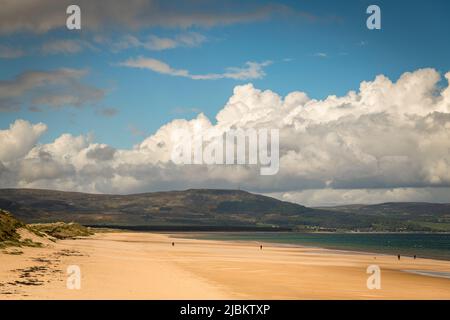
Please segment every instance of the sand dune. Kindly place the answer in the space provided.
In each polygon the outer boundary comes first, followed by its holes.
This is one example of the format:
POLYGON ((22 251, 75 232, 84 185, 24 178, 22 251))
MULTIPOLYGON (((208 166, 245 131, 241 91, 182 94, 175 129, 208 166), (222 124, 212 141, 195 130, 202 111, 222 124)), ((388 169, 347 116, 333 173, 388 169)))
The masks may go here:
POLYGON ((450 299, 450 279, 428 275, 447 275, 450 271, 450 261, 404 258, 399 261, 393 256, 353 253, 314 248, 280 246, 265 244, 263 250, 259 250, 259 242, 229 242, 172 238, 168 235, 147 233, 99 233, 92 237, 74 240, 65 240, 49 244, 42 248, 19 248, 24 253, 17 255, 0 253, 0 299, 450 299), (381 268, 381 289, 369 290, 366 285, 367 277, 366 268, 374 263, 381 268), (81 290, 68 290, 66 284, 67 276, 66 271, 69 265, 78 265, 81 271, 81 290))

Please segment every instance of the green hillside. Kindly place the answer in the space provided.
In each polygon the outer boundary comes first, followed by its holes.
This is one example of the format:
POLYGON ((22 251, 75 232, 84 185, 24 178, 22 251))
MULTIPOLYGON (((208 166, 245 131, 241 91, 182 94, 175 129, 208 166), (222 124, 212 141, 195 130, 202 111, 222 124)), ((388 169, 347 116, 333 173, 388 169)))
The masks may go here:
POLYGON ((92 194, 31 189, 1 189, 0 194, 0 208, 6 209, 13 213, 17 218, 26 223, 76 222, 80 224, 94 226, 150 227, 164 229, 179 227, 203 229, 211 227, 226 229, 249 228, 263 228, 272 230, 331 231, 391 231, 450 232, 450 204, 412 203, 390 203, 375 205, 355 205, 321 208, 311 208, 240 190, 193 189, 187 190, 124 195, 92 194))

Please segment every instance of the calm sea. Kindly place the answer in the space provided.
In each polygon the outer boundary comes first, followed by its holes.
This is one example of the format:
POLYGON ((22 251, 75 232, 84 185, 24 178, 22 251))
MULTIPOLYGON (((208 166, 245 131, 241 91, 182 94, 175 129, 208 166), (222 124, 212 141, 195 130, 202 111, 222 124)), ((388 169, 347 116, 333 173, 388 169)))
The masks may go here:
POLYGON ((218 232, 216 233, 206 233, 196 234, 195 238, 201 239, 222 240, 232 240, 255 241, 279 243, 306 246, 310 246, 334 249, 358 251, 391 254, 397 255, 398 254, 409 256, 417 255, 417 257, 450 260, 450 234, 414 234, 372 233, 311 233, 277 232, 218 232))

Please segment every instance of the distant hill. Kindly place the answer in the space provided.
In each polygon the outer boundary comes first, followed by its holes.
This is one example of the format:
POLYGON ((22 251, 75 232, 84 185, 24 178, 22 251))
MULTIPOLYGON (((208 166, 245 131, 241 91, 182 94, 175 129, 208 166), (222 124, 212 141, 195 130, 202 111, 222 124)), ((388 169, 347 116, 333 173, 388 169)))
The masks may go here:
POLYGON ((383 204, 375 206, 357 205, 326 208, 310 208, 297 204, 282 201, 269 197, 238 190, 193 189, 182 191, 159 192, 125 195, 88 194, 82 193, 32 189, 0 189, 0 208, 8 210, 25 223, 42 223, 60 221, 68 222, 72 221, 91 226, 118 226, 163 229, 190 228, 202 230, 213 229, 242 229, 263 228, 271 230, 283 229, 314 230, 406 231, 450 231, 450 204, 402 203, 383 204))
POLYGON ((321 207, 318 209, 356 213, 362 212, 365 214, 376 215, 403 214, 421 217, 433 215, 446 215, 450 214, 450 204, 446 203, 437 203, 415 202, 390 202, 386 203, 376 204, 370 205, 358 204, 327 207, 321 207))
POLYGON ((125 195, 86 194, 82 193, 29 189, 2 189, 0 193, 0 207, 8 210, 21 220, 30 223, 62 221, 68 222, 73 221, 90 225, 159 226, 249 226, 267 227, 278 226, 284 227, 295 225, 300 214, 310 211, 317 211, 297 204, 281 201, 268 197, 237 190, 193 190, 149 193, 125 195))
POLYGON ((407 202, 389 202, 378 204, 368 205, 360 204, 315 208, 321 210, 327 210, 346 214, 361 215, 366 217, 374 223, 373 228, 384 230, 388 225, 392 229, 398 230, 415 231, 435 231, 450 232, 450 204, 446 203, 407 202))

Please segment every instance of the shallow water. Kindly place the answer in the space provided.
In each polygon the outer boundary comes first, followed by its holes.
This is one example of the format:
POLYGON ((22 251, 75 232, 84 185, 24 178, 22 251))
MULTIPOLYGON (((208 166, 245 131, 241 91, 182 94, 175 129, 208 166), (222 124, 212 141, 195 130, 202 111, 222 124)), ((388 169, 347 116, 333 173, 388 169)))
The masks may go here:
POLYGON ((320 247, 335 249, 370 252, 409 256, 417 255, 418 258, 431 258, 445 260, 450 260, 450 234, 428 234, 398 233, 307 233, 285 232, 219 232, 215 233, 205 233, 197 234, 193 237, 200 239, 223 240, 237 240, 256 241, 320 247))

